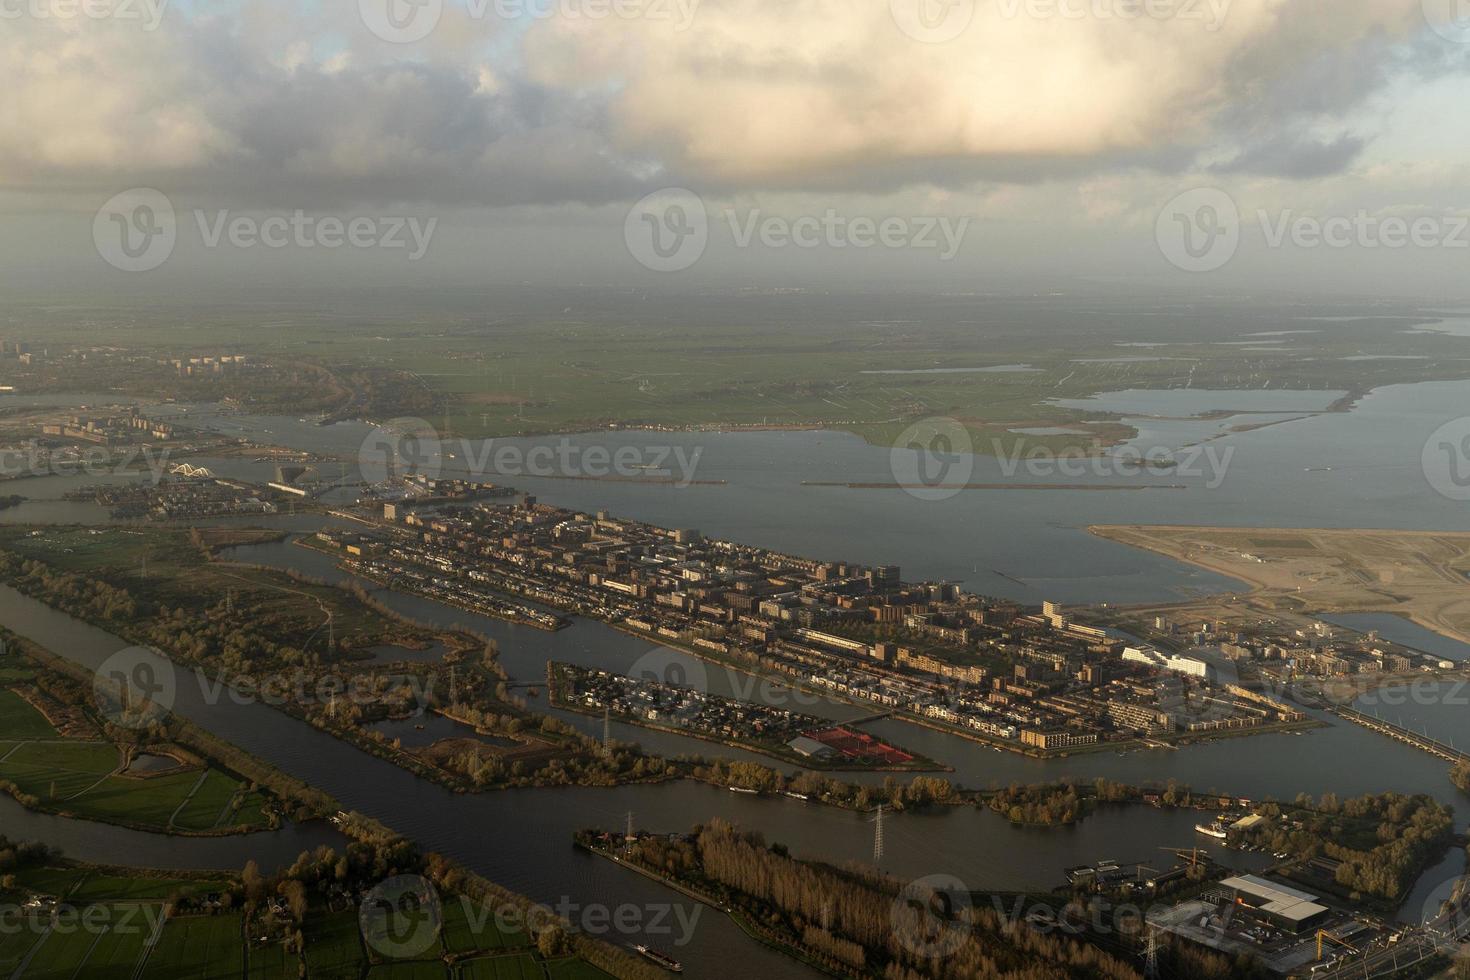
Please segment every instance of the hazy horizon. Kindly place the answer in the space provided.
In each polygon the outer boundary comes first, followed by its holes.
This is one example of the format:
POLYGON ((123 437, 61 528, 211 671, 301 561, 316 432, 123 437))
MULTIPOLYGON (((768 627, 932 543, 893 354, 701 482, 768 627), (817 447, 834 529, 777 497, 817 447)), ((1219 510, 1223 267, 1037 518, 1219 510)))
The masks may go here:
POLYGON ((658 290, 725 288, 1072 290, 1093 281, 1146 290, 1241 294, 1255 290, 1457 299, 1470 249, 1470 140, 1451 126, 1466 91, 1470 29, 1452 17, 1454 0, 1371 0, 1328 7, 1257 0, 901 0, 869 4, 740 0, 466 0, 374 0, 320 7, 277 0, 233 4, 95 3, 87 16, 50 0, 7 5, 0 62, 13 85, 0 116, 0 252, 7 296, 234 292, 314 281, 390 285, 621 285, 658 290), (125 232, 135 247, 166 242, 140 260, 116 252, 125 232))

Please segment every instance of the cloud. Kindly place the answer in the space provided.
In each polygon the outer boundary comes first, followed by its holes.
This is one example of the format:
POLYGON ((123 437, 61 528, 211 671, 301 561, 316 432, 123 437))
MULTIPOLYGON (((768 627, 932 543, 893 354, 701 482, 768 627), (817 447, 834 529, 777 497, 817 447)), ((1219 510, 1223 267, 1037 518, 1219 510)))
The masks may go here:
POLYGON ((1276 133, 1266 140, 1250 146, 1227 162, 1210 168, 1217 173, 1244 173, 1300 179, 1324 176, 1342 171, 1360 154, 1366 142, 1357 136, 1346 134, 1330 139, 1320 139, 1288 133, 1276 133))
POLYGON ((143 184, 209 204, 318 207, 382 201, 481 205, 607 200, 629 194, 640 186, 608 146, 603 105, 569 94, 548 93, 514 76, 506 77, 456 41, 453 55, 409 59, 394 45, 332 42, 338 31, 362 30, 354 19, 329 27, 316 18, 296 19, 286 6, 274 5, 282 20, 274 22, 248 7, 244 18, 167 16, 157 31, 143 31, 134 22, 25 19, 0 22, 0 75, 8 84, 0 108, 0 183, 41 192, 66 187, 93 194, 143 184))
POLYGON ((1418 0, 1363 0, 1332 6, 1280 0, 1198 0, 1204 20, 1098 16, 1134 0, 976 0, 974 21, 947 44, 923 43, 905 34, 883 0, 705 0, 695 8, 660 2, 634 17, 560 16, 501 22, 450 2, 439 29, 417 46, 384 44, 364 29, 353 3, 304 5, 288 0, 255 0, 206 14, 171 8, 154 32, 118 20, 9 19, 0 33, 0 73, 8 87, 0 108, 0 181, 13 190, 101 192, 142 184, 227 204, 309 207, 383 201, 475 206, 628 200, 670 182, 728 194, 774 190, 888 192, 922 184, 956 188, 1214 167, 1223 172, 1308 177, 1348 167, 1370 138, 1335 121, 1409 71, 1429 75, 1454 70, 1454 59, 1412 42, 1425 32, 1418 0), (1086 17, 1038 16, 1051 1, 1086 17))
POLYGON ((103 172, 122 163, 143 168, 176 169, 202 166, 233 149, 234 137, 216 116, 213 86, 189 29, 174 32, 142 31, 137 24, 111 20, 78 23, 61 20, 20 19, 4 21, 0 36, 0 67, 7 91, 0 103, 0 178, 11 183, 44 180, 48 174, 81 174, 103 172))
MULTIPOLYGON (((1024 168, 1036 179, 1118 159, 1146 160, 1157 151, 1176 161, 1179 148, 1216 145, 1239 129, 1238 106, 1272 107, 1283 116, 1344 108, 1375 89, 1395 50, 1425 31, 1419 0, 1370 0, 1333 6, 1261 0, 1190 4, 1203 19, 1034 16, 1057 7, 1025 0, 980 0, 968 28, 947 43, 922 43, 904 35, 885 3, 845 0, 705 0, 689 28, 680 32, 668 19, 644 18, 597 23, 550 19, 535 26, 525 48, 532 79, 560 89, 614 86, 609 113, 620 148, 656 152, 672 171, 731 184, 785 182, 812 185, 858 171, 911 172, 930 167, 981 175, 1024 168), (1293 105, 1295 86, 1330 82, 1346 73, 1359 80, 1293 105)), ((1105 11, 1139 7, 1123 0, 1062 0, 1066 10, 1105 11)))

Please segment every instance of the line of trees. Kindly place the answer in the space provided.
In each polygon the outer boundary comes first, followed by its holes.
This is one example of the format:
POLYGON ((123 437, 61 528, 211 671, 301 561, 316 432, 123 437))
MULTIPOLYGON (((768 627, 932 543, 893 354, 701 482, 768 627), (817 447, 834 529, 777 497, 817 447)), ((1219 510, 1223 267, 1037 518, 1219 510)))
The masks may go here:
POLYGON ((699 830, 693 842, 657 841, 664 863, 686 868, 695 860, 700 876, 726 889, 762 926, 780 930, 812 954, 859 972, 877 973, 891 980, 961 980, 1075 978, 1122 980, 1139 976, 1134 968, 1111 955, 1068 936, 1045 934, 1005 919, 993 909, 973 901, 941 901, 941 897, 864 869, 841 869, 792 859, 782 847, 768 847, 759 835, 744 833, 718 819, 699 830), (672 857, 667 851, 683 849, 694 853, 672 857))
POLYGON ((1268 802, 1259 812, 1269 819, 1239 834, 1237 839, 1305 859, 1325 857, 1339 862, 1336 872, 1336 883, 1351 892, 1395 901, 1406 893, 1424 867, 1444 851, 1453 836, 1453 811, 1424 794, 1371 794, 1341 801, 1331 793, 1315 801, 1304 793, 1290 807, 1268 802))

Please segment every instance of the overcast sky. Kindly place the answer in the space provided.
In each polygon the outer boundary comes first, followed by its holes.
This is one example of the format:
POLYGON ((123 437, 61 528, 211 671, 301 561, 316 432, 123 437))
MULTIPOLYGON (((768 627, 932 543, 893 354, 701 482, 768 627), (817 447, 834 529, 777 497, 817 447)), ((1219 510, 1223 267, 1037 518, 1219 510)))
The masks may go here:
POLYGON ((1470 125, 1470 4, 1457 0, 339 0, 317 3, 265 0, 0 0, 0 204, 7 293, 61 281, 99 290, 326 275, 348 280, 804 284, 1082 282, 1094 278, 1205 289, 1263 286, 1463 297, 1470 293, 1470 125), (167 254, 146 247, 168 221, 167 254))

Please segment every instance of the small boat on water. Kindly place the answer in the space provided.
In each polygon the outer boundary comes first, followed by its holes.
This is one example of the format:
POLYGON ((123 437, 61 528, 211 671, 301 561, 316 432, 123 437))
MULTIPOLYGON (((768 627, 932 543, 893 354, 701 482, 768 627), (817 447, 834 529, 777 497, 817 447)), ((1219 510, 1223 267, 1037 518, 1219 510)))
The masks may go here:
POLYGON ((1210 824, 1198 824, 1194 827, 1197 832, 1210 837, 1223 840, 1227 838, 1227 828, 1218 821, 1210 824))
POLYGON ((664 969, 673 973, 683 973, 683 967, 681 963, 668 955, 643 944, 636 944, 631 947, 635 952, 664 969))

